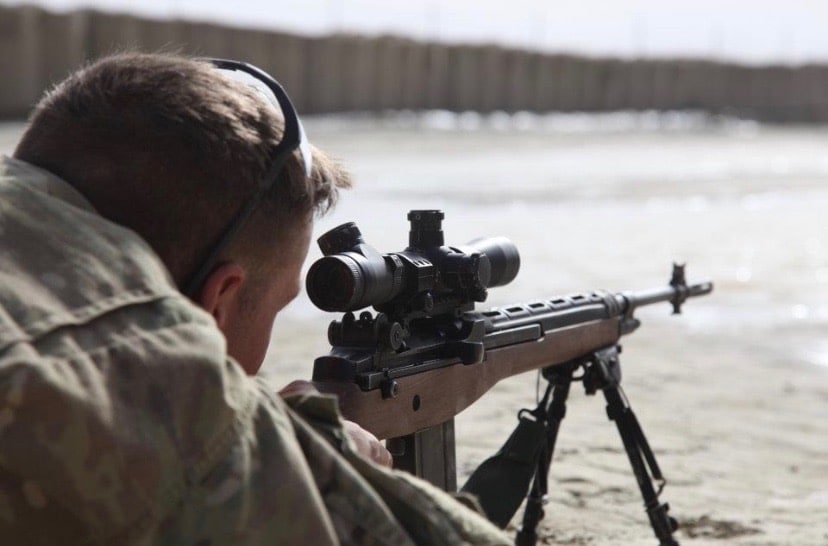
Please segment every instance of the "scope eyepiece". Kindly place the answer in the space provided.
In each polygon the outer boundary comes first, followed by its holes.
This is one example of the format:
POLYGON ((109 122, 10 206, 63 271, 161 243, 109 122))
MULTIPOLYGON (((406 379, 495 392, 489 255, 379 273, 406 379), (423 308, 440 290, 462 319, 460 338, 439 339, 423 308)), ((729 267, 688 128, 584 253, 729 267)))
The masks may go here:
POLYGON ((363 243, 351 251, 325 256, 312 265, 307 276, 306 285, 309 296, 315 305, 324 311, 351 311, 382 303, 391 299, 399 293, 402 287, 400 280, 401 273, 392 260, 387 260, 371 247, 363 243))
POLYGON ((357 262, 348 256, 334 255, 324 257, 313 264, 307 275, 306 286, 310 298, 317 307, 325 311, 344 311, 358 308, 364 293, 364 279, 357 262))

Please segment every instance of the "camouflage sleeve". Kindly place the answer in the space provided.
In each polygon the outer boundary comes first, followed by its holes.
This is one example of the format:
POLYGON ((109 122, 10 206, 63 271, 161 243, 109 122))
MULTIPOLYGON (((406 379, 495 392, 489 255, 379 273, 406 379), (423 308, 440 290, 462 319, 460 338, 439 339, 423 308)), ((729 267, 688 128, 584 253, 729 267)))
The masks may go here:
POLYGON ((177 304, 155 302, 143 313, 128 310, 108 316, 104 326, 111 335, 102 336, 92 328, 64 329, 34 343, 18 343, 0 353, 0 542, 7 544, 300 544, 337 544, 336 530, 279 399, 245 376, 239 366, 224 359, 224 340, 208 321, 186 316, 191 312, 177 304))
MULTIPOLYGON (((448 546, 462 544, 471 544, 481 546, 504 546, 512 544, 512 540, 477 511, 468 506, 476 504, 476 500, 463 499, 463 504, 455 497, 405 472, 393 470, 377 465, 359 455, 356 448, 342 431, 340 415, 335 397, 328 395, 301 394, 287 397, 286 401, 294 411, 290 415, 297 436, 304 445, 325 441, 341 450, 342 458, 357 476, 352 488, 364 488, 370 490, 391 513, 394 519, 415 544, 427 546, 448 546)), ((310 450, 306 447, 305 452, 315 459, 310 450)))
POLYGON ((277 397, 260 390, 255 409, 248 414, 239 417, 232 434, 229 450, 206 476, 182 497, 180 509, 162 520, 152 543, 209 545, 230 544, 309 544, 320 545, 339 544, 336 530, 323 500, 323 493, 317 488, 312 471, 295 436, 292 426, 277 397))

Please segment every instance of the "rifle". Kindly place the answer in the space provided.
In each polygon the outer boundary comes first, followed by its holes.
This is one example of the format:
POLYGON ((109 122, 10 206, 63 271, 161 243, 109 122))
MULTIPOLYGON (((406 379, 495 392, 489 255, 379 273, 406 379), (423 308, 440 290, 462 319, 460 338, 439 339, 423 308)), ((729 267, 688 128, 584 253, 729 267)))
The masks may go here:
POLYGON ((354 223, 343 224, 318 239, 324 256, 312 265, 307 276, 307 291, 314 304, 322 310, 347 313, 329 325, 330 353, 315 360, 312 380, 320 391, 337 394, 343 415, 383 439, 394 456, 394 466, 411 472, 447 490, 456 490, 454 416, 473 403, 500 380, 525 371, 539 370, 549 384, 536 410, 521 410, 518 427, 500 451, 476 470, 462 490, 476 494, 490 519, 504 528, 531 487, 518 544, 536 544, 535 528, 543 515, 547 476, 571 381, 582 380, 588 395, 601 390, 606 398, 609 418, 616 421, 655 533, 663 545, 677 544, 672 536, 677 523, 667 515, 668 505, 657 500, 665 483, 650 447, 620 387, 619 338, 640 326, 633 312, 640 306, 669 301, 676 315, 687 298, 711 293, 711 282, 687 285, 683 266, 675 265, 668 286, 635 292, 614 293, 595 291, 475 312, 474 303, 485 301, 488 288, 509 284, 519 272, 520 258, 516 246, 504 237, 474 240, 463 246, 444 246, 441 210, 410 211, 409 247, 400 252, 381 254, 367 244, 354 223), (357 317, 353 312, 371 305, 378 313, 363 311, 357 317), (656 493, 650 475, 661 483, 656 493))

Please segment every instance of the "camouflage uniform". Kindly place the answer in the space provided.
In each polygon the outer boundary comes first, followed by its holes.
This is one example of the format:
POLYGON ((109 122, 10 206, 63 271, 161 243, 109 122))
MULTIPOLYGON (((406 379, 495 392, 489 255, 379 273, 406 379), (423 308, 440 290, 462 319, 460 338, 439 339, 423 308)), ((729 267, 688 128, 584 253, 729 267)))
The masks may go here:
POLYGON ((225 341, 211 317, 179 294, 162 263, 143 240, 130 231, 103 219, 75 189, 53 175, 22 162, 6 158, 0 164, 0 485, 0 542, 7 544, 389 544, 509 544, 499 530, 440 491, 406 475, 378 467, 356 456, 338 424, 334 399, 322 395, 292 398, 290 407, 262 380, 247 377, 238 365, 227 358, 225 341))

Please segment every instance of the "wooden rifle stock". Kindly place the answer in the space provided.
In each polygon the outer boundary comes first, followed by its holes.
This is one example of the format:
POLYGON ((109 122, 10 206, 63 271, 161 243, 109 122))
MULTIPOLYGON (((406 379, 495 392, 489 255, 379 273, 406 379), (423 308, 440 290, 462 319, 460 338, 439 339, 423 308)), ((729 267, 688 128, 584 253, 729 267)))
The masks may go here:
POLYGON ((363 390, 354 382, 314 381, 320 391, 338 395, 342 414, 348 419, 358 423, 381 439, 403 436, 447 421, 468 407, 502 379, 524 372, 566 362, 613 344, 620 338, 620 316, 559 328, 545 333, 540 338, 486 350, 484 361, 470 364, 455 363, 397 379, 396 396, 384 397, 381 389, 363 390))

